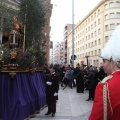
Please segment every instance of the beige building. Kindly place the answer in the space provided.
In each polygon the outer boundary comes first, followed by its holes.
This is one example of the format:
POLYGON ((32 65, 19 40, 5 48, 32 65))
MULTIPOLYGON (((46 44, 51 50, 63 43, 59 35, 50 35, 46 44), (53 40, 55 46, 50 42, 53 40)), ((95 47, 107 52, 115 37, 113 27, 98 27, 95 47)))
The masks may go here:
MULTIPOLYGON (((96 67, 100 66, 100 63, 102 63, 102 59, 99 57, 101 53, 101 49, 103 48, 110 37, 113 31, 116 27, 116 26, 120 24, 120 0, 102 0, 87 16, 74 27, 74 53, 77 57, 77 58, 74 62, 74 67, 75 67, 77 63, 82 63, 87 64, 87 60, 86 56, 90 56, 88 57, 88 61, 89 65, 98 66, 96 67)), ((68 34, 68 46, 67 44, 68 61, 71 57, 72 53, 72 32, 71 30, 68 34)))

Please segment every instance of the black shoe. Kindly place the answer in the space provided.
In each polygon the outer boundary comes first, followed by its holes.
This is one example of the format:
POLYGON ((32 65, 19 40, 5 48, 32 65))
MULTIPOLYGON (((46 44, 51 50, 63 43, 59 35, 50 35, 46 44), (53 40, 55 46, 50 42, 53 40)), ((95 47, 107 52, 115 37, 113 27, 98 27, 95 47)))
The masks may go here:
POLYGON ((48 112, 44 115, 48 115, 52 113, 51 112, 48 112))
POLYGON ((85 100, 87 101, 91 100, 89 99, 89 98, 85 100))
POLYGON ((56 116, 54 115, 56 114, 52 113, 52 117, 56 116))

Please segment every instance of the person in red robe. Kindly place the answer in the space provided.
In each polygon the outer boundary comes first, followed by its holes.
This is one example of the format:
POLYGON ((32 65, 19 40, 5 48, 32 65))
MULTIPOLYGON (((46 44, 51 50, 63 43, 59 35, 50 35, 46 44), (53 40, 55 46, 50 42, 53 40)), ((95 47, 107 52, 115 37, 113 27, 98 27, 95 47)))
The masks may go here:
POLYGON ((95 95, 95 96, 91 113, 88 119, 89 120, 120 120, 120 25, 118 26, 117 26, 108 42, 104 48, 102 50, 101 57, 103 58, 103 62, 102 65, 105 72, 108 76, 103 79, 100 83, 99 82, 96 88, 95 95))

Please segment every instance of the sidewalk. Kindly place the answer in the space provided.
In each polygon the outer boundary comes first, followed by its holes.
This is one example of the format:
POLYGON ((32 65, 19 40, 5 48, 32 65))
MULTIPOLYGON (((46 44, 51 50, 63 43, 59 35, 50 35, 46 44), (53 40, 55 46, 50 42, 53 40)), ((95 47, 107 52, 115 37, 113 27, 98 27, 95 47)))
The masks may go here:
POLYGON ((59 100, 57 102, 57 108, 56 112, 55 117, 51 117, 51 115, 46 116, 44 115, 47 111, 47 107, 42 110, 41 111, 39 114, 35 114, 37 115, 33 118, 28 119, 30 120, 87 120, 90 113, 92 107, 93 101, 85 101, 88 97, 88 91, 86 91, 83 93, 77 93, 76 91, 76 87, 72 89, 68 87, 64 90, 62 90, 62 87, 60 87, 59 92, 59 100))

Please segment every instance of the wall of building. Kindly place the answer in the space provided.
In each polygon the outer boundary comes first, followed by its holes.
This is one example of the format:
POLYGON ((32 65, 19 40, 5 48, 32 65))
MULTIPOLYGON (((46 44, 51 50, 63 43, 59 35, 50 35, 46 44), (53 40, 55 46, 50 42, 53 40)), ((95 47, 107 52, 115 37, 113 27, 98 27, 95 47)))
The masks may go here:
MULTIPOLYGON (((81 63, 81 61, 84 61, 85 64, 87 64, 86 56, 88 56, 89 65, 98 66, 100 66, 100 63, 102 63, 102 59, 100 58, 101 50, 105 45, 108 40, 112 34, 113 31, 118 24, 120 24, 120 0, 103 0, 91 11, 90 12, 83 20, 74 27, 74 53, 77 57, 77 58, 74 62, 75 67, 78 64, 76 63, 81 63)), ((67 59, 70 59, 72 54, 72 31, 70 31, 68 35, 68 51, 69 55, 67 59)))
POLYGON ((46 43, 46 50, 45 48, 46 52, 46 59, 48 64, 50 60, 50 33, 51 29, 50 22, 50 18, 52 13, 52 9, 53 7, 51 3, 51 0, 44 0, 44 2, 46 10, 46 17, 45 17, 47 21, 47 23, 44 28, 45 38, 43 41, 46 43))

